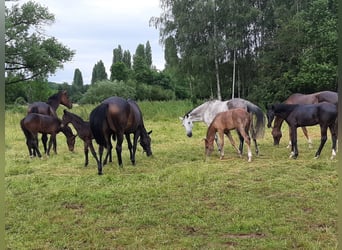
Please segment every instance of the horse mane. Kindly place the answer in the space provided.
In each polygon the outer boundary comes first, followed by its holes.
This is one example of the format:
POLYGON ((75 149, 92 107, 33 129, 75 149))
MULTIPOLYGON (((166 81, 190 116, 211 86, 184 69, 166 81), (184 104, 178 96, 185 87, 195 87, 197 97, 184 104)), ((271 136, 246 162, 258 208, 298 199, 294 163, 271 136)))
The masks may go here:
POLYGON ((93 110, 90 114, 89 120, 91 130, 96 141, 99 145, 106 146, 106 140, 103 129, 103 122, 107 123, 106 115, 107 113, 108 107, 108 103, 102 103, 94 109, 93 110))
POLYGON ((72 117, 73 117, 73 121, 77 124, 82 125, 87 122, 85 121, 79 116, 73 113, 69 112, 66 110, 64 110, 64 114, 66 114, 72 117))

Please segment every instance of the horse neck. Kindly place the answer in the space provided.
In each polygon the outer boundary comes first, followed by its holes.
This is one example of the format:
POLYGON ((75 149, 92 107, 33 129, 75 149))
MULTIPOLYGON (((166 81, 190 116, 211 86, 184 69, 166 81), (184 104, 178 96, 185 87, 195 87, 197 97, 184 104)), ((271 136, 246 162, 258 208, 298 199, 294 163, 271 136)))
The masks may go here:
POLYGON ((290 113, 299 105, 297 104, 279 104, 278 108, 275 110, 274 111, 276 116, 278 116, 282 119, 285 120, 290 113))
POLYGON ((59 105, 61 100, 60 99, 60 95, 58 94, 56 95, 55 95, 49 98, 47 102, 47 104, 48 104, 56 111, 59 105))
POLYGON ((214 141, 215 135, 217 131, 215 127, 214 127, 212 123, 208 128, 207 133, 206 139, 210 142, 208 143, 212 143, 214 141))
POLYGON ((63 125, 60 129, 61 132, 68 138, 72 136, 73 136, 73 134, 71 128, 66 125, 64 127, 63 125))
POLYGON ((79 131, 83 129, 85 127, 86 123, 86 122, 79 117, 77 116, 70 116, 70 119, 69 120, 73 125, 77 131, 79 131))

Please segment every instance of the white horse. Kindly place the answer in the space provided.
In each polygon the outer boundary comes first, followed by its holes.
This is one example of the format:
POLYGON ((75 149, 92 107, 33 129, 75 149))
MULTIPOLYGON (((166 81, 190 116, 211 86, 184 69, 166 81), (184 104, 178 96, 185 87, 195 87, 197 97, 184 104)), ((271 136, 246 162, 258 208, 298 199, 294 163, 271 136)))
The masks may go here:
MULTIPOLYGON (((260 153, 259 152, 258 147, 256 139, 264 137, 265 123, 264 115, 261 108, 254 104, 244 99, 239 98, 235 98, 227 101, 212 100, 206 102, 186 113, 183 117, 179 117, 186 131, 186 135, 191 138, 192 134, 193 122, 198 122, 203 121, 209 128, 209 126, 218 113, 226 111, 230 109, 239 108, 243 108, 256 117, 256 124, 252 123, 251 130, 252 138, 254 142, 256 149, 256 154, 260 153)), ((240 141, 239 152, 242 153, 243 145, 244 138, 238 133, 240 141)), ((235 143, 232 137, 228 136, 231 143, 236 149, 235 143)), ((215 139, 219 150, 220 150, 220 146, 217 137, 215 139)))

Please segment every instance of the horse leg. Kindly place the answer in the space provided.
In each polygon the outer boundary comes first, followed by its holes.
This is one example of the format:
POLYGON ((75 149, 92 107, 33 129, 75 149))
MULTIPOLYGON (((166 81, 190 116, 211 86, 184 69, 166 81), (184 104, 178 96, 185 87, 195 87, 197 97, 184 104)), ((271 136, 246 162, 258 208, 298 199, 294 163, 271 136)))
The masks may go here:
POLYGON ((228 131, 224 134, 226 134, 231 144, 235 149, 240 156, 241 156, 241 152, 239 148, 237 148, 236 144, 232 136, 231 135, 230 131, 228 131))
POLYGON ((96 158, 98 166, 98 175, 102 175, 103 174, 102 171, 102 158, 104 147, 105 146, 100 145, 99 148, 99 159, 96 158))
POLYGON ((53 150, 56 155, 57 153, 57 147, 56 136, 53 141, 53 150))
POLYGON ((252 158, 251 143, 250 138, 248 134, 248 129, 246 130, 241 130, 241 132, 240 132, 243 138, 247 145, 248 157, 248 162, 251 162, 252 158))
POLYGON ((47 134, 43 133, 41 138, 43 145, 44 149, 44 153, 47 154, 47 144, 48 138, 47 134))
POLYGON ((217 134, 215 134, 215 141, 218 148, 219 153, 221 150, 221 148, 217 134))
POLYGON ((55 141, 56 134, 53 135, 52 133, 49 140, 48 150, 47 148, 47 153, 46 153, 49 157, 50 150, 52 146, 54 139, 55 141))
POLYGON ((108 158, 109 158, 109 162, 112 162, 112 148, 113 148, 110 137, 109 136, 107 143, 107 147, 106 145, 107 152, 105 158, 103 162, 103 165, 106 165, 107 163, 108 158))
POLYGON ((90 141, 87 141, 88 147, 89 147, 91 152, 97 163, 99 162, 99 159, 97 157, 96 152, 92 143, 92 140, 88 140, 90 141))
POLYGON ((332 141, 332 151, 331 160, 335 158, 336 157, 336 153, 337 137, 337 133, 336 128, 337 128, 335 124, 332 125, 331 124, 329 128, 330 130, 332 141))
POLYGON ((242 155, 243 151, 243 147, 244 139, 242 135, 241 134, 237 128, 236 132, 237 131, 239 138, 240 143, 239 146, 240 155, 242 155))
POLYGON ((224 156, 224 134, 221 130, 219 133, 219 137, 221 142, 221 147, 220 156, 220 160, 222 160, 224 156))
POLYGON ((121 157, 122 149, 123 137, 123 133, 118 133, 117 136, 116 153, 117 152, 118 163, 119 167, 123 167, 122 160, 122 155, 121 157))
POLYGON ((310 138, 307 130, 306 127, 302 127, 302 132, 303 130, 304 135, 306 138, 308 142, 309 146, 309 148, 312 148, 312 142, 311 138, 310 138))
POLYGON ((259 153, 258 144, 256 139, 254 137, 253 139, 255 147, 255 152, 257 156, 259 153))
POLYGON ((327 126, 321 125, 321 140, 320 145, 315 155, 315 158, 319 158, 321 151, 323 148, 327 140, 327 126))
POLYGON ((84 166, 87 167, 88 165, 89 160, 88 159, 88 155, 89 149, 88 148, 88 144, 85 140, 84 143, 84 148, 85 162, 84 166))
POLYGON ((291 139, 291 151, 290 158, 292 158, 296 159, 298 157, 298 153, 297 136, 297 128, 293 126, 294 127, 290 127, 291 139))
POLYGON ((37 152, 37 156, 40 158, 41 158, 41 154, 39 150, 38 143, 38 137, 37 137, 34 139, 33 150, 35 156, 37 152))
MULTIPOLYGON (((127 140, 128 147, 130 154, 130 159, 132 163, 132 165, 135 165, 135 158, 133 152, 133 146, 131 141, 130 136, 129 134, 125 134, 126 142, 127 140)), ((135 136, 134 137, 135 139, 135 136)))

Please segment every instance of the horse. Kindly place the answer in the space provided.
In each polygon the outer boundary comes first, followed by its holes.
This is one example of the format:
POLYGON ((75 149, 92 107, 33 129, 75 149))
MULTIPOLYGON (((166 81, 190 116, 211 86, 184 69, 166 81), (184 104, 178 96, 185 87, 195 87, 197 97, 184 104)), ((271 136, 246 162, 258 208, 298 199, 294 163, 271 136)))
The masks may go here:
MULTIPOLYGON (((205 152, 206 156, 210 155, 214 149, 213 144, 216 132, 218 132, 220 138, 221 144, 220 159, 223 159, 224 155, 224 134, 231 138, 230 130, 234 129, 238 130, 239 133, 243 138, 247 145, 248 149, 248 162, 251 162, 252 156, 250 145, 250 139, 249 132, 251 124, 251 116, 245 109, 241 108, 237 108, 226 111, 217 114, 209 126, 207 130, 207 134, 205 140, 204 138, 205 144, 205 152)), ((238 152, 241 157, 242 152, 234 144, 233 146, 238 152)))
MULTIPOLYGON (((192 137, 193 122, 198 122, 202 121, 208 126, 210 125, 214 118, 219 112, 223 112, 231 109, 238 108, 243 108, 256 117, 256 122, 255 126, 252 119, 253 126, 251 126, 252 133, 253 142, 254 140, 256 154, 258 155, 259 151, 257 141, 257 139, 264 137, 265 121, 263 112, 261 108, 245 99, 239 98, 235 98, 230 100, 225 101, 213 100, 208 101, 198 106, 187 113, 183 117, 179 117, 186 131, 186 135, 189 137, 192 137)), ((240 148, 241 153, 243 148, 243 137, 239 134, 240 144, 239 148, 240 148)), ((229 139, 232 145, 236 144, 235 143, 231 136, 229 139)), ((218 142, 216 136, 216 143, 220 151, 220 146, 218 142)))
MULTIPOLYGON (((37 113, 57 117, 57 115, 56 111, 60 104, 64 105, 65 106, 70 109, 72 108, 72 103, 69 98, 66 90, 60 90, 59 92, 54 94, 48 98, 47 102, 40 102, 42 101, 34 102, 28 106, 27 114, 32 113, 37 113)), ((43 144, 45 154, 47 151, 47 143, 48 139, 46 134, 44 132, 41 139, 43 144)), ((54 140, 54 148, 56 144, 54 140)))
POLYGON ((321 140, 320 145, 317 151, 316 150, 315 158, 319 157, 322 149, 327 139, 327 129, 329 128, 331 134, 332 140, 332 153, 331 160, 336 156, 337 127, 337 106, 334 104, 326 102, 321 102, 316 104, 275 104, 268 107, 267 112, 267 118, 269 123, 271 123, 275 116, 279 117, 286 121, 290 128, 291 140, 291 152, 290 157, 295 159, 298 157, 297 134, 297 128, 305 126, 311 126, 319 124, 321 132, 321 140))
MULTIPOLYGON (((116 146, 116 150, 119 168, 123 166, 121 156, 123 139, 125 134, 130 154, 130 159, 133 165, 135 165, 135 154, 138 140, 140 137, 140 144, 148 156, 152 156, 151 145, 151 140, 150 135, 152 131, 147 132, 145 128, 141 111, 136 103, 132 100, 127 100, 121 97, 114 96, 106 99, 90 113, 90 127, 96 142, 99 146, 98 173, 100 176, 102 173, 102 160, 103 148, 107 149, 107 157, 110 153, 112 148, 111 141, 111 135, 117 141, 116 146), (134 133, 133 146, 130 138, 130 134, 134 133)), ((107 162, 105 160, 103 166, 107 162)))
MULTIPOLYGON (((289 96, 283 103, 288 104, 313 104, 323 102, 328 102, 337 105, 338 103, 338 95, 336 92, 330 91, 320 91, 322 92, 318 92, 310 94, 305 94, 295 93, 289 96)), ((272 134, 275 146, 279 146, 280 140, 282 136, 281 127, 284 120, 280 117, 276 116, 274 120, 274 122, 271 134, 272 134)), ((303 132, 308 142, 310 149, 312 146, 312 141, 305 126, 303 127, 302 128, 303 132)), ((266 127, 270 128, 271 127, 271 123, 269 121, 266 127)), ((289 134, 290 139, 291 138, 291 134, 289 134)), ((289 145, 290 147, 290 142, 289 145)))
MULTIPOLYGON (((36 156, 36 152, 39 158, 41 154, 38 147, 38 139, 37 134, 40 133, 50 134, 51 135, 48 146, 46 154, 49 155, 52 144, 55 139, 57 134, 60 132, 64 133, 67 139, 67 144, 70 151, 74 151, 75 139, 76 135, 73 135, 71 128, 68 126, 63 126, 62 121, 56 117, 34 113, 31 113, 26 115, 20 122, 21 128, 25 135, 30 157, 36 156)), ((53 149, 56 154, 57 152, 56 145, 53 145, 53 149)))
POLYGON ((89 122, 85 121, 80 117, 77 115, 67 111, 68 110, 64 110, 63 112, 62 121, 64 125, 66 125, 70 123, 73 125, 77 132, 77 135, 83 140, 84 144, 84 148, 85 162, 84 167, 88 166, 88 161, 89 163, 88 156, 89 148, 96 161, 98 161, 97 157, 92 141, 94 137, 91 130, 89 122))

